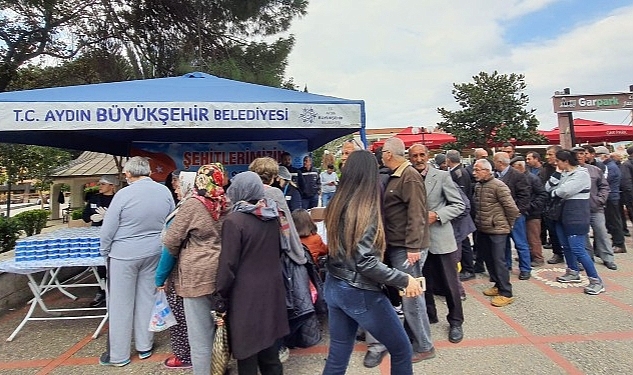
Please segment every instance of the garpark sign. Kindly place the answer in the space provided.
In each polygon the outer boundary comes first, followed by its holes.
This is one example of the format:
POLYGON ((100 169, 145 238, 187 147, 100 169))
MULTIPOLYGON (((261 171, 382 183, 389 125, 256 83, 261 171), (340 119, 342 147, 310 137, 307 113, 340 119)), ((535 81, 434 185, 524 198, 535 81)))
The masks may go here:
POLYGON ((582 111, 611 110, 633 110, 633 93, 616 93, 614 94, 584 95, 576 96, 571 96, 567 95, 563 96, 554 96, 553 99, 554 113, 582 111))

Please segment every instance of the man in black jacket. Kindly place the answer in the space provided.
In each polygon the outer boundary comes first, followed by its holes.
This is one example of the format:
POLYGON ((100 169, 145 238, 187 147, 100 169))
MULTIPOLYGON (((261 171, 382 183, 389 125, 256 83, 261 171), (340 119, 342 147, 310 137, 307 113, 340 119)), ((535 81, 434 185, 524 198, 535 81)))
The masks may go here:
POLYGON ((530 205, 531 187, 527 180, 526 176, 510 167, 510 158, 506 152, 498 152, 493 155, 494 168, 499 179, 509 187, 513 198, 521 214, 516 220, 513 226, 506 245, 506 264, 510 270, 512 266, 512 260, 510 238, 512 238, 519 257, 519 267, 520 271, 519 276, 519 280, 528 280, 531 276, 531 270, 530 249, 527 241, 526 226, 526 218, 530 205))
POLYGON ((621 192, 620 197, 620 207, 624 236, 630 236, 630 234, 627 225, 627 219, 630 219, 633 223, 633 147, 629 147, 627 150, 628 158, 620 164, 621 176, 621 183, 620 188, 621 192))
MULTIPOLYGON (((99 192, 90 196, 83 212, 82 219, 87 223, 91 222, 91 226, 101 226, 103 222, 103 217, 113 198, 118 182, 117 178, 113 176, 105 175, 100 178, 98 184, 99 188, 99 192)), ((104 290, 99 289, 89 307, 100 307, 105 305, 106 301, 106 295, 104 290)), ((104 279, 107 277, 106 266, 100 266, 96 268, 99 276, 104 279)))
POLYGON ((299 178, 303 180, 299 185, 302 198, 302 208, 308 209, 319 206, 320 184, 320 176, 319 172, 312 164, 312 158, 309 156, 305 156, 303 160, 303 167, 301 168, 299 178))
MULTIPOLYGON (((468 199, 470 204, 472 204, 472 191, 471 178, 469 174, 463 166, 461 162, 461 155, 459 151, 455 150, 448 150, 446 153, 446 161, 451 177, 464 193, 468 199)), ((474 255, 470 240, 467 236, 461 243, 461 270, 459 275, 460 281, 467 281, 475 278, 474 265, 474 255)))
POLYGON ((523 157, 519 156, 512 159, 510 164, 515 169, 525 175, 531 187, 530 205, 526 217, 526 228, 527 240, 530 248, 531 262, 532 268, 544 265, 544 258, 542 252, 542 245, 540 236, 541 232, 541 218, 545 204, 548 198, 548 195, 539 178, 535 175, 527 170, 526 162, 523 157))

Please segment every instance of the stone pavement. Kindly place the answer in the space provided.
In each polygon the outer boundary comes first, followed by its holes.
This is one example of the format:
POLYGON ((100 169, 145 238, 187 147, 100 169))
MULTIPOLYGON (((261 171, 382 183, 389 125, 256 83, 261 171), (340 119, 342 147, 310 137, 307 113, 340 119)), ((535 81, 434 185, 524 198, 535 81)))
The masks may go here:
MULTIPOLYGON (((535 268, 529 281, 518 281, 516 266, 512 278, 516 300, 513 304, 503 308, 492 307, 481 291, 489 286, 487 275, 480 274, 476 279, 464 283, 469 298, 464 303, 465 321, 464 326, 465 338, 460 344, 450 344, 447 339, 448 323, 442 319, 439 323, 431 326, 438 357, 413 365, 417 374, 633 374, 633 254, 616 254, 617 271, 610 271, 598 261, 597 268, 606 285, 607 292, 597 296, 584 295, 581 288, 587 283, 586 276, 582 285, 564 285, 551 281, 564 271, 564 264, 535 268)), ((168 333, 156 334, 156 354, 140 362, 134 353, 132 364, 122 368, 109 368, 98 365, 98 357, 105 347, 105 338, 103 334, 94 340, 90 337, 99 322, 93 319, 62 321, 29 322, 11 343, 4 341, 18 324, 27 310, 23 308, 0 315, 0 374, 65 374, 189 374, 192 370, 167 370, 161 363, 170 354, 168 333)), ((312 348, 292 350, 289 360, 284 365, 285 373, 291 375, 315 375, 321 373, 327 353, 327 331, 322 343, 312 348)), ((358 341, 347 374, 389 374, 389 356, 376 369, 366 369, 361 365, 365 349, 364 343, 358 341)), ((46 295, 47 302, 55 307, 89 303, 95 291, 79 289, 80 300, 73 302, 56 291, 46 295)), ((440 317, 445 314, 446 306, 441 300, 437 302, 440 317)), ((627 247, 633 251, 633 241, 627 237, 627 247)))

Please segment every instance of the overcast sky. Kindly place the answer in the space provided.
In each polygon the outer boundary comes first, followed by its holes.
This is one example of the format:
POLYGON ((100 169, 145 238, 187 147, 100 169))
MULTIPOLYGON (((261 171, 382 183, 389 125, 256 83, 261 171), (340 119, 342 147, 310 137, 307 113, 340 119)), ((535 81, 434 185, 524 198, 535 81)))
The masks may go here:
MULTIPOLYGON (((441 106, 451 110, 459 109, 451 93, 453 83, 472 82, 472 77, 480 72, 520 73, 525 75, 531 108, 535 108, 541 129, 550 129, 556 126, 551 97, 555 91, 569 87, 572 94, 596 94, 628 91, 633 82, 633 0, 388 0, 310 0, 307 16, 294 21, 291 32, 296 38, 296 44, 290 56, 287 73, 301 89, 305 84, 312 93, 366 101, 367 128, 419 126, 434 127, 441 119, 436 109, 441 106)), ((632 120, 630 111, 575 112, 573 116, 617 124, 628 124, 632 120)))

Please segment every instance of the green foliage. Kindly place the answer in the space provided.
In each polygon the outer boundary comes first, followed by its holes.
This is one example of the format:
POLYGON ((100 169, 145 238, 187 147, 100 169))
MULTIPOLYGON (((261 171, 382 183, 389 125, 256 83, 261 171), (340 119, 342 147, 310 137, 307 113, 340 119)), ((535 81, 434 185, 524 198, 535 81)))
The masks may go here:
POLYGON ((46 225, 50 212, 47 210, 37 209, 32 210, 24 211, 14 216, 14 219, 18 222, 20 229, 24 231, 27 236, 31 236, 35 234, 39 234, 46 225))
POLYGON ((16 219, 12 218, 8 218, 4 216, 0 216, 0 253, 9 251, 14 249, 16 242, 20 236, 20 225, 16 219))
POLYGON ((542 143, 546 140, 536 131, 539 123, 534 114, 535 109, 526 110, 530 98, 524 93, 526 86, 523 74, 500 74, 496 71, 491 74, 482 72, 473 77, 474 83, 453 84, 452 94, 462 110, 450 111, 444 108, 437 108, 444 121, 438 123, 439 128, 450 133, 458 139, 454 145, 459 149, 466 147, 482 147, 488 149, 493 146, 509 141, 515 143, 542 143))
POLYGON ((28 177, 28 168, 30 165, 30 159, 27 145, 0 143, 0 166, 5 167, 6 177, 6 181, 14 184, 22 181, 28 177))
POLYGON ((84 196, 89 193, 98 193, 99 189, 99 186, 90 186, 92 187, 88 187, 84 188, 84 196))
POLYGON ((73 220, 77 220, 82 219, 83 213, 84 208, 75 208, 71 213, 71 219, 73 220))
POLYGON ((293 37, 272 39, 289 30, 291 21, 306 14, 308 0, 215 1, 211 0, 179 1, 113 0, 109 1, 89 0, 77 2, 59 0, 41 1, 0 1, 0 92, 22 88, 44 87, 172 76, 195 70, 215 72, 221 76, 275 86, 292 87, 292 80, 282 82, 287 57, 293 42, 293 37), (43 56, 53 57, 59 61, 73 62, 41 81, 38 69, 31 66, 29 74, 18 75, 18 71, 27 64, 43 56))

